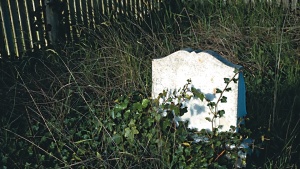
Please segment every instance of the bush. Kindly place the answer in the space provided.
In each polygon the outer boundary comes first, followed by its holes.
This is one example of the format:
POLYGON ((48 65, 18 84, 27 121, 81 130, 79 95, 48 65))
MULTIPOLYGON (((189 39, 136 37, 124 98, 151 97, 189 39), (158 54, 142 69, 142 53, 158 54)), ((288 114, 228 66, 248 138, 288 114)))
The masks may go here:
MULTIPOLYGON (((247 150, 243 148, 239 148, 244 138, 249 135, 249 131, 240 126, 240 132, 236 134, 234 126, 231 131, 225 132, 218 132, 218 128, 214 128, 211 132, 205 130, 199 131, 192 130, 187 128, 187 122, 178 122, 174 121, 174 115, 179 116, 183 115, 188 109, 182 106, 181 102, 192 97, 196 97, 202 100, 204 99, 204 95, 189 86, 190 80, 188 82, 179 93, 167 97, 166 92, 161 93, 159 97, 153 100, 149 99, 141 92, 134 92, 126 96, 122 96, 114 101, 115 105, 111 110, 106 113, 102 112, 98 107, 100 101, 85 102, 81 94, 76 95, 74 91, 70 90, 70 96, 75 95, 76 97, 70 97, 70 102, 74 102, 75 98, 84 105, 79 109, 72 109, 58 116, 53 115, 43 120, 44 116, 39 116, 29 119, 31 124, 25 134, 27 138, 15 133, 16 137, 20 139, 14 147, 10 146, 9 148, 14 148, 15 152, 7 150, 16 155, 16 158, 2 154, 2 164, 8 168, 16 166, 25 166, 25 168, 50 167, 72 167, 93 168, 196 168, 231 168, 235 166, 242 166, 246 163, 245 158, 240 158, 247 150), (169 102, 174 99, 180 101, 175 105, 169 102), (159 98, 165 98, 166 99, 159 105, 159 98), (188 96, 187 92, 194 93, 188 96), (22 160, 17 159, 22 156, 22 160)), ((217 107, 218 103, 211 102, 207 105, 212 108, 217 107)), ((224 115, 214 112, 214 118, 218 118, 224 115)), ((6 132, 12 138, 13 131, 7 129, 6 132)), ((222 99, 224 92, 229 90, 225 89, 220 91, 222 99)), ((225 78, 227 84, 232 80, 225 78)))

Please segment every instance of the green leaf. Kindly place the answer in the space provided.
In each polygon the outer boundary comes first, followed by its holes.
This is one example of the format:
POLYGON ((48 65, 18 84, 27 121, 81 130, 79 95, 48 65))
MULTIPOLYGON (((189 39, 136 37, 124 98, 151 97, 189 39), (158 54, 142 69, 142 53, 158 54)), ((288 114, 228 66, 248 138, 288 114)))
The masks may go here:
POLYGON ((141 121, 143 121, 143 127, 147 128, 152 126, 154 122, 154 119, 152 118, 147 118, 141 121))
POLYGON ((175 96, 177 91, 175 89, 172 94, 175 96))
POLYGON ((125 101, 119 104, 116 104, 114 108, 114 111, 117 113, 121 111, 126 109, 128 105, 129 101, 127 98, 124 100, 125 101))
POLYGON ((221 103, 226 103, 227 101, 227 97, 225 96, 224 95, 221 99, 221 103))
POLYGON ((176 116, 179 116, 180 112, 179 108, 177 107, 179 106, 174 105, 174 104, 173 102, 170 106, 170 109, 173 110, 176 116))
POLYGON ((230 87, 225 89, 227 92, 232 90, 230 87))
POLYGON ((184 97, 185 99, 190 100, 192 96, 187 94, 185 94, 184 97))
POLYGON ((228 78, 224 78, 224 83, 228 84, 230 81, 230 79, 228 78))
POLYGON ((148 107, 150 100, 148 99, 143 99, 142 102, 142 107, 144 108, 148 107))
POLYGON ((41 142, 45 142, 47 139, 44 135, 41 139, 41 142))
POLYGON ((218 87, 216 90, 216 93, 222 93, 222 89, 221 91, 218 87))
POLYGON ((163 90, 162 97, 166 97, 167 95, 167 90, 163 90))
POLYGON ((219 110, 218 113, 219 116, 222 117, 224 116, 225 112, 224 110, 219 110))
POLYGON ((187 107, 183 107, 185 108, 180 108, 180 112, 179 115, 182 116, 186 113, 188 112, 187 107))
POLYGON ((158 121, 160 120, 162 116, 161 115, 160 113, 153 112, 155 113, 154 116, 155 120, 158 121))
POLYGON ((195 97, 199 98, 202 102, 205 97, 203 93, 199 92, 196 88, 192 87, 191 90, 195 97))
POLYGON ((130 123, 127 125, 130 127, 134 127, 135 125, 136 120, 132 119, 131 119, 130 123))
POLYGON ((205 117, 206 120, 210 122, 212 121, 210 117, 205 117))
POLYGON ((216 103, 214 102, 210 102, 206 105, 213 108, 214 106, 215 108, 216 103))
POLYGON ((131 111, 130 110, 126 110, 124 114, 124 120, 127 120, 130 116, 131 111))
MULTIPOLYGON (((118 144, 122 143, 123 139, 122 141, 122 136, 118 134, 115 134, 115 136, 114 134, 112 138, 115 143, 118 144)), ((126 132, 126 131, 125 130, 125 132, 126 132)))
POLYGON ((126 127, 128 128, 125 128, 125 135, 123 135, 127 138, 131 136, 132 134, 131 135, 131 131, 130 127, 126 127))
POLYGON ((50 147, 50 149, 54 149, 55 147, 55 143, 53 142, 51 142, 50 147))
POLYGON ((162 125, 162 129, 165 130, 167 129, 167 127, 171 126, 171 122, 168 120, 164 120, 162 125))
POLYGON ((136 126, 135 126, 131 128, 131 129, 132 134, 136 135, 134 134, 139 134, 139 132, 136 128, 136 126))
POLYGON ((141 103, 139 102, 137 102, 133 104, 133 108, 134 110, 138 110, 140 113, 142 111, 142 107, 143 108, 141 103))
POLYGON ((148 138, 149 141, 153 136, 153 134, 152 133, 148 133, 147 135, 146 133, 146 137, 148 138))
POLYGON ((236 127, 232 125, 231 124, 230 128, 232 131, 236 131, 236 127))
POLYGON ((116 115, 117 118, 120 118, 122 116, 121 113, 122 112, 118 112, 116 115))
POLYGON ((134 138, 135 133, 136 134, 139 134, 139 132, 136 128, 136 126, 132 127, 128 128, 130 127, 125 128, 125 136, 129 141, 133 142, 134 138))
POLYGON ((240 70, 236 68, 234 69, 234 73, 238 73, 240 70))
POLYGON ((102 159, 101 154, 98 152, 96 152, 96 156, 98 159, 102 159))

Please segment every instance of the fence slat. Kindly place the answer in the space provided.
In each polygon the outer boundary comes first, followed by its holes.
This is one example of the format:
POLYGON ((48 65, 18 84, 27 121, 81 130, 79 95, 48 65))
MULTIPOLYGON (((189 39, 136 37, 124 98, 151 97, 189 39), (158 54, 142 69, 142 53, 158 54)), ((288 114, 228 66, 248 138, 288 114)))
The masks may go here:
POLYGON ((6 50, 7 48, 8 55, 12 55, 12 56, 16 55, 14 48, 15 48, 14 38, 13 31, 13 27, 11 19, 10 9, 9 6, 10 6, 8 2, 2 1, 1 8, 2 6, 3 16, 3 23, 5 35, 4 35, 6 46, 7 44, 6 50))
POLYGON ((62 15, 63 19, 63 27, 65 36, 65 40, 67 44, 68 43, 72 42, 72 38, 71 31, 72 33, 71 29, 70 12, 69 0, 65 0, 67 1, 63 2, 63 17, 62 15))
POLYGON ((38 45, 39 49, 45 48, 46 44, 45 37, 45 24, 43 23, 46 23, 44 18, 45 14, 45 10, 44 12, 43 7, 44 6, 40 0, 35 0, 34 3, 36 14, 36 24, 37 28, 36 30, 38 37, 38 45))
POLYGON ((94 10, 94 16, 95 26, 100 25, 100 24, 102 21, 102 16, 103 14, 99 11, 102 11, 102 2, 98 0, 93 0, 94 10))
POLYGON ((30 25, 29 21, 27 8, 26 3, 25 1, 19 3, 20 14, 20 18, 23 36, 24 43, 25 47, 24 45, 25 54, 26 53, 30 52, 26 50, 33 48, 31 34, 30 25))
POLYGON ((9 7, 11 23, 12 32, 12 36, 14 44, 14 54, 15 56, 19 56, 20 46, 21 44, 19 40, 18 40, 20 37, 20 27, 18 23, 19 23, 18 20, 18 14, 17 12, 18 10, 15 3, 17 1, 8 1, 11 2, 8 6, 9 7))
POLYGON ((76 42, 78 39, 78 38, 75 26, 77 24, 76 21, 76 14, 75 10, 76 8, 76 4, 74 0, 70 0, 68 4, 69 16, 68 21, 69 19, 70 28, 69 28, 71 32, 71 36, 72 40, 71 41, 75 40, 76 42))
POLYGON ((82 18, 82 7, 81 2, 83 1, 79 0, 76 0, 76 6, 75 4, 76 14, 76 22, 77 20, 76 24, 82 26, 83 25, 82 18))
POLYGON ((88 25, 90 29, 95 30, 94 23, 94 8, 92 4, 94 2, 91 0, 87 0, 87 4, 88 14, 87 12, 88 18, 88 25))
POLYGON ((82 19, 84 27, 89 28, 88 19, 89 21, 88 15, 88 11, 89 9, 87 7, 87 2, 86 4, 87 1, 88 0, 84 1, 81 1, 81 11, 82 19))
POLYGON ((30 40, 32 47, 32 52, 34 52, 38 50, 38 44, 37 46, 38 37, 37 39, 36 29, 37 29, 34 22, 35 22, 35 18, 34 20, 35 15, 35 11, 33 9, 33 2, 35 1, 31 0, 24 1, 26 2, 27 13, 28 11, 27 18, 28 27, 30 31, 29 36, 30 34, 31 38, 30 40))
POLYGON ((293 11, 297 9, 297 0, 291 0, 291 8, 293 11))
MULTIPOLYGON (((7 47, 8 47, 6 39, 7 34, 6 31, 4 23, 4 19, 5 13, 4 13, 2 8, 1 7, 0 10, 0 25, 1 23, 0 32, 0 58, 3 59, 8 59, 8 51, 7 47)), ((0 1, 0 6, 2 7, 2 1, 0 1)))
POLYGON ((22 22, 23 18, 22 20, 20 9, 21 11, 18 1, 15 1, 15 3, 13 3, 15 9, 14 16, 15 28, 16 34, 17 48, 18 52, 18 56, 20 57, 25 54, 26 49, 25 49, 24 32, 24 25, 23 27, 22 22))

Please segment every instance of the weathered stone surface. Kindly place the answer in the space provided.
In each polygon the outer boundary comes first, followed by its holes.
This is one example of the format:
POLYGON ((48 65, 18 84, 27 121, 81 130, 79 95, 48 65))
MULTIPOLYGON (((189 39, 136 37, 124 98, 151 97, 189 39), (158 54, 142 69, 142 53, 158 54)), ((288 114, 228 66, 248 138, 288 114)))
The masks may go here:
MULTIPOLYGON (((241 66, 233 64, 212 51, 192 51, 189 49, 186 50, 181 50, 159 59, 154 59, 152 62, 152 97, 157 98, 162 91, 168 89, 169 94, 176 90, 183 87, 187 83, 187 79, 191 79, 193 87, 204 93, 206 98, 216 103, 221 94, 215 92, 217 88, 223 90, 225 87, 224 78, 228 78, 230 79, 234 77, 238 79, 237 83, 232 82, 228 85, 232 90, 223 94, 227 97, 227 103, 218 103, 218 110, 225 110, 225 116, 214 121, 214 127, 221 125, 223 126, 221 131, 228 131, 231 125, 233 126, 237 126, 238 118, 246 115, 245 96, 245 85, 242 70, 237 74, 233 71, 242 69, 241 66)), ((204 118, 208 117, 212 118, 213 116, 209 109, 205 100, 202 102, 198 99, 192 99, 183 103, 188 107, 188 112, 176 120, 189 121, 189 128, 195 128, 199 130, 204 129, 212 130, 212 123, 208 121, 204 118)))

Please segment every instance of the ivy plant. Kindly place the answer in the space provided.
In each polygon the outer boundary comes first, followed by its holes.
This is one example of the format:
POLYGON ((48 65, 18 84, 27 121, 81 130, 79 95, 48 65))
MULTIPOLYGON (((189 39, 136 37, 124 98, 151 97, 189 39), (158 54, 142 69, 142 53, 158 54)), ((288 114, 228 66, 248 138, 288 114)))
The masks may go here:
POLYGON ((216 102, 212 102, 205 98, 205 95, 194 88, 190 86, 192 80, 188 80, 186 85, 181 89, 174 91, 170 94, 166 90, 159 94, 158 98, 152 99, 138 97, 136 93, 127 97, 123 96, 115 102, 117 103, 110 113, 113 120, 114 118, 114 128, 113 135, 117 135, 122 138, 123 142, 119 142, 124 145, 122 150, 135 155, 139 154, 137 158, 148 158, 159 157, 162 163, 160 164, 168 168, 224 168, 241 167, 245 166, 246 161, 245 157, 246 149, 240 146, 245 138, 250 134, 249 130, 244 129, 242 125, 232 126, 230 131, 226 132, 218 132, 219 126, 215 127, 213 123, 214 119, 224 117, 225 110, 217 110, 219 103, 226 104, 227 100, 225 93, 232 91, 228 84, 232 82, 236 83, 238 79, 235 78, 238 73, 237 71, 235 76, 231 78, 223 78, 226 85, 224 89, 216 89, 216 93, 221 93, 216 102), (179 117, 183 115, 187 112, 187 107, 183 107, 183 102, 193 97, 202 100, 206 99, 208 101, 207 105, 211 111, 212 117, 205 118, 212 123, 212 131, 205 130, 197 131, 187 127, 188 122, 176 121, 175 116, 179 117), (237 128, 240 128, 239 133, 235 132, 237 128))

